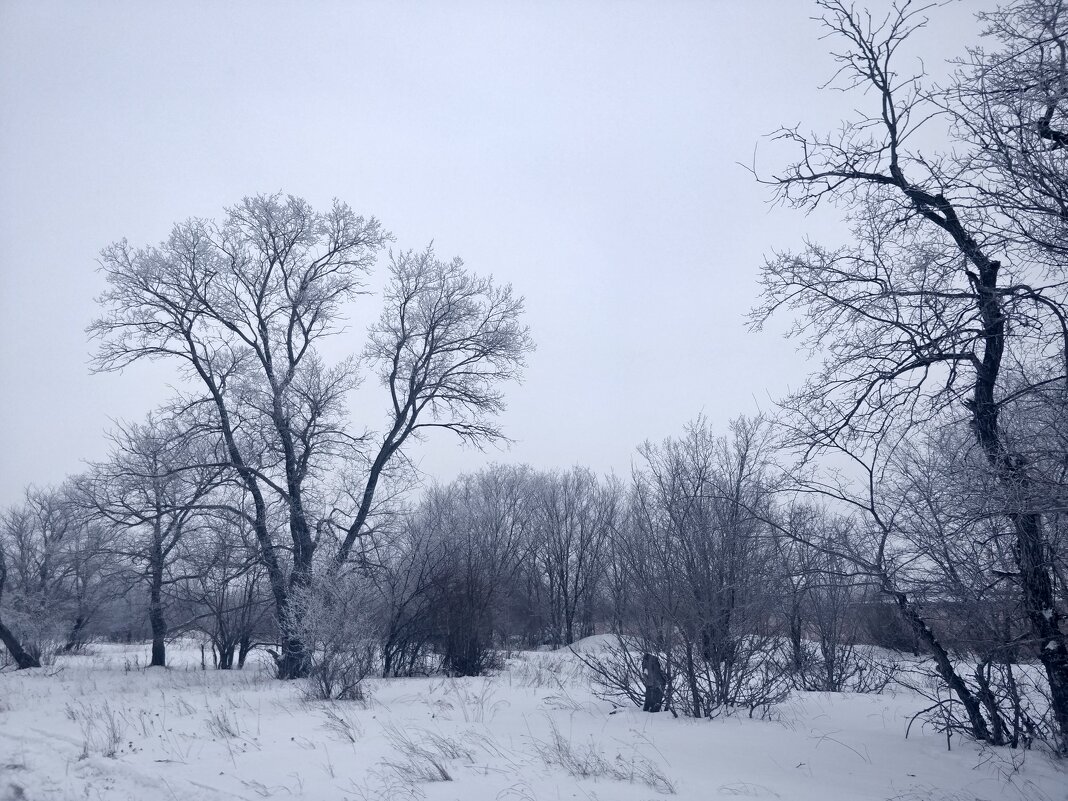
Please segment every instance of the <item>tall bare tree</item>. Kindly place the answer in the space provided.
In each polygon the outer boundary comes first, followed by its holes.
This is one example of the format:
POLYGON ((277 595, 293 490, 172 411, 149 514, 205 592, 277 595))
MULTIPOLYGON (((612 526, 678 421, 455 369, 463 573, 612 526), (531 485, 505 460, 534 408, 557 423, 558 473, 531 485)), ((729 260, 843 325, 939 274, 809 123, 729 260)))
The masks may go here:
POLYGON ((224 459, 250 494, 254 508, 251 521, 270 582, 283 635, 280 677, 298 677, 308 670, 304 646, 287 626, 289 591, 310 583, 317 531, 306 510, 305 486, 310 476, 353 443, 341 426, 344 399, 355 378, 348 362, 329 369, 318 356, 317 345, 336 331, 342 306, 361 290, 363 281, 387 237, 376 219, 360 217, 339 201, 327 212, 316 212, 302 199, 275 195, 252 197, 227 210, 224 222, 195 219, 176 225, 168 239, 157 247, 133 248, 124 240, 103 250, 102 263, 109 287, 100 299, 105 313, 89 329, 99 341, 97 368, 114 371, 141 359, 167 358, 179 362, 194 387, 192 400, 201 400, 224 445, 224 459), (269 520, 269 506, 276 497, 285 505, 292 567, 285 566, 269 520))
POLYGON ((429 251, 394 256, 382 321, 372 327, 367 357, 391 392, 392 412, 378 449, 367 453, 365 436, 351 434, 345 418, 347 397, 358 378, 354 361, 327 366, 317 351, 323 339, 338 333, 345 304, 361 291, 365 277, 389 237, 375 219, 359 217, 338 201, 328 212, 315 212, 301 199, 276 195, 248 198, 228 210, 223 223, 196 219, 177 225, 161 246, 136 249, 122 241, 104 250, 102 262, 110 286, 101 299, 106 313, 89 328, 98 341, 97 368, 114 371, 140 359, 170 358, 181 364, 192 388, 185 402, 223 442, 223 461, 242 484, 253 504, 249 520, 268 576, 282 637, 279 677, 295 679, 309 670, 308 654, 298 635, 302 605, 290 609, 290 596, 308 594, 322 532, 337 525, 345 532, 335 554, 335 564, 344 565, 358 539, 366 534, 382 475, 409 437, 434 427, 448 428, 470 442, 484 442, 500 435, 491 420, 503 404, 498 383, 518 376, 531 342, 519 321, 523 300, 464 270, 458 259, 444 264, 429 251), (349 510, 328 501, 324 485, 362 459, 369 465, 349 510), (277 539, 271 517, 281 508, 287 534, 285 546, 277 539))
POLYGON ((925 8, 903 2, 881 20, 838 0, 821 0, 827 32, 844 48, 834 54, 844 88, 864 91, 875 107, 829 136, 808 136, 793 128, 778 133, 801 150, 801 158, 770 182, 783 202, 806 210, 826 201, 841 204, 854 226, 855 244, 833 250, 812 244, 800 252, 779 254, 769 260, 764 272, 764 303, 754 314, 758 325, 779 309, 790 308, 799 314, 793 333, 826 356, 822 367, 787 403, 804 422, 807 443, 815 452, 851 436, 877 435, 904 421, 913 424, 962 411, 993 473, 1013 499, 1002 511, 1014 531, 1017 584, 1033 634, 1033 645, 1048 677, 1061 751, 1068 752, 1068 648, 1053 590, 1048 538, 1031 468, 1006 435, 1006 421, 1020 397, 1054 388, 1063 393, 1066 381, 1065 284, 1050 244, 1063 228, 1018 190, 1022 182, 1056 208, 1058 190, 1046 192, 1036 171, 1015 171, 1016 157, 1041 152, 1061 164, 1062 148, 1056 134, 1063 118, 1059 54, 1066 17, 1058 0, 1013 3, 993 18, 1002 36, 1027 29, 1049 65, 1034 87, 1034 50, 1008 51, 998 72, 978 52, 979 70, 962 74, 953 92, 932 92, 924 87, 921 72, 899 73, 902 47, 925 21, 925 8), (955 153, 941 157, 920 153, 918 130, 934 135, 936 125, 960 133, 955 153), (1005 129, 1000 107, 1027 99, 1032 98, 1019 128, 994 139, 988 131, 1005 129), (1027 367, 1023 382, 1006 380, 1012 366, 1027 367), (995 72, 1019 88, 1014 96, 994 80, 995 72), (1004 170, 986 169, 997 161, 1004 170))

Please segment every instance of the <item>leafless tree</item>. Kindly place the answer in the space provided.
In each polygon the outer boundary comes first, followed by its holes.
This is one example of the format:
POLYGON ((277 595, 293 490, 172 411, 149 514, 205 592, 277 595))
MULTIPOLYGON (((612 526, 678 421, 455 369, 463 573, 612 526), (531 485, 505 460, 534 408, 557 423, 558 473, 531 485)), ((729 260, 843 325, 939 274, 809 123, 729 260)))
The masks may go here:
POLYGON ((95 520, 81 509, 78 488, 80 481, 80 477, 74 479, 71 501, 79 510, 80 524, 64 548, 66 567, 66 604, 71 622, 62 652, 72 653, 84 645, 85 638, 102 610, 106 610, 112 599, 115 589, 113 581, 115 572, 109 563, 114 531, 110 527, 95 520))
POLYGON ((345 564, 358 540, 369 533, 368 522, 383 472, 408 439, 435 429, 449 430, 466 442, 477 445, 498 440, 503 436, 493 419, 504 407, 502 384, 519 379, 533 344, 527 327, 521 323, 523 299, 513 294, 511 285, 496 286, 491 279, 472 275, 458 258, 444 263, 428 248, 421 252, 406 251, 391 256, 391 277, 381 318, 372 328, 365 356, 390 394, 391 406, 386 429, 370 462, 356 510, 336 553, 337 564, 345 564))
POLYGON ((604 570, 607 545, 616 521, 621 493, 616 485, 602 485, 590 470, 576 467, 564 472, 552 472, 540 477, 534 487, 535 562, 544 585, 550 641, 555 646, 570 645, 577 637, 593 635, 593 607, 604 570))
POLYGON ((14 566, 23 595, 35 597, 37 605, 42 609, 54 608, 63 592, 62 582, 66 568, 63 556, 64 546, 73 535, 80 522, 66 496, 65 488, 51 488, 29 487, 25 493, 25 501, 21 510, 14 511, 8 531, 15 555, 14 566))
POLYGON ((240 494, 240 488, 225 487, 214 490, 209 509, 198 515, 197 525, 184 535, 178 545, 173 590, 189 626, 203 633, 211 641, 213 664, 220 669, 243 668, 249 654, 256 645, 273 641, 273 622, 270 615, 270 599, 266 588, 267 580, 247 517, 233 514, 229 509, 247 506, 240 498, 229 498, 220 504, 219 491, 240 494))
MULTIPOLYGON (((976 14, 993 48, 972 47, 964 58, 956 59, 957 76, 936 98, 953 123, 955 137, 966 146, 962 152, 969 179, 979 193, 979 201, 997 210, 988 220, 1001 228, 1003 237, 1021 249, 1028 259, 1053 269, 1056 276, 1068 250, 1068 106, 1068 10, 1062 0, 1013 0, 992 11, 976 14)), ((1034 303, 1045 304, 1051 285, 1015 288, 1017 293, 1029 294, 1034 303)), ((1047 310, 1063 321, 1063 316, 1057 308, 1047 305, 1047 310)))
POLYGON ((367 437, 350 433, 345 420, 347 394, 358 378, 353 361, 327 366, 317 352, 322 340, 338 332, 344 304, 361 291, 364 278, 388 237, 376 220, 358 217, 341 202, 322 214, 295 197, 259 196, 228 209, 223 223, 194 219, 175 227, 168 241, 157 247, 134 249, 123 241, 104 250, 102 263, 110 286, 101 299, 106 313, 89 329, 99 341, 98 368, 117 369, 143 358, 171 358, 182 364, 194 390, 184 401, 223 442, 223 458, 252 500, 249 518, 267 574, 282 635, 279 677, 305 676, 309 666, 307 651, 297 635, 300 610, 288 610, 288 596, 297 591, 307 596, 322 535, 338 526, 345 532, 334 553, 336 565, 345 565, 357 540, 371 533, 369 522, 382 476, 409 436, 435 426, 450 429, 468 441, 483 442, 499 435, 491 418, 503 405, 498 383, 517 376, 530 345, 527 330, 518 323, 523 301, 464 270, 459 260, 442 264, 429 252, 395 256, 382 320, 372 328, 366 356, 391 392, 392 414, 377 451, 366 452, 367 437), (368 467, 350 510, 334 502, 324 487, 363 459, 368 467), (270 518, 275 508, 283 510, 287 540, 283 549, 270 518))
MULTIPOLYGON (((804 642, 807 604, 814 584, 814 572, 811 568, 811 550, 805 546, 802 537, 782 536, 779 531, 772 530, 771 536, 776 557, 776 573, 781 583, 780 590, 776 595, 776 604, 782 627, 786 634, 790 649, 790 668, 796 674, 803 669, 805 662, 804 642)), ((781 514, 786 518, 784 529, 790 531, 800 531, 820 526, 820 510, 811 504, 795 503, 787 506, 781 514)))
MULTIPOLYGON (((1030 466, 1006 436, 1006 421, 1019 397, 1065 383, 1065 286, 1046 241, 1058 235, 1046 209, 1031 209, 1015 183, 1031 181, 1030 190, 1042 193, 1029 166, 1022 173, 985 171, 998 160, 1009 171, 1018 146, 1030 153, 1059 149, 1053 126, 1061 121, 1059 90, 1031 92, 1038 110, 1023 127, 994 140, 983 133, 1004 124, 1000 103, 1026 100, 1021 94, 1009 99, 994 80, 991 63, 978 53, 980 71, 963 75, 955 94, 968 100, 946 112, 954 93, 934 93, 923 88, 922 75, 898 73, 902 47, 924 22, 923 9, 904 2, 880 21, 838 0, 821 1, 828 33, 845 48, 834 54, 844 88, 865 91, 875 102, 875 110, 847 123, 833 136, 807 136, 792 128, 778 134, 801 149, 801 158, 771 182, 782 201, 806 210, 826 201, 841 204, 854 225, 855 244, 834 250, 811 244, 798 254, 780 254, 769 260, 764 273, 764 304, 753 314, 757 325, 784 307, 799 314, 793 334, 826 356, 821 370, 786 402, 804 426, 809 453, 832 447, 843 437, 878 435, 902 423, 914 424, 963 411, 976 441, 1001 486, 1012 490, 1013 502, 1002 511, 1014 531, 1015 575, 1038 655, 1048 678, 1061 751, 1068 752, 1068 651, 1053 593, 1049 544, 1030 466), (921 129, 933 136, 938 123, 965 135, 954 144, 962 154, 938 157, 921 154, 916 143, 921 129), (1030 366, 1030 376, 1010 388, 1005 375, 1014 366, 1030 366), (1004 198, 1024 200, 1011 208, 1004 198)), ((1059 46, 1047 33, 1063 23, 1059 2, 1015 3, 991 19, 1002 37, 1012 30, 1048 31, 1040 36, 1055 57, 1059 46)), ((1027 57, 1008 52, 998 75, 1020 78, 1019 87, 1031 86, 1027 57)), ((1050 70, 1051 88, 1061 85, 1050 70)))
POLYGON ((462 478, 433 492, 427 501, 431 508, 423 520, 433 527, 430 535, 436 542, 441 554, 440 566, 434 573, 428 589, 432 642, 441 659, 442 668, 451 675, 478 675, 497 663, 493 651, 497 629, 497 613, 509 583, 517 573, 531 535, 532 511, 528 489, 530 477, 524 468, 496 466, 462 478))
POLYGON ((431 587, 443 569, 446 556, 445 544, 439 534, 442 524, 438 516, 443 512, 442 505, 427 498, 400 526, 400 530, 380 539, 375 554, 375 560, 379 567, 367 574, 374 589, 379 623, 383 675, 412 675, 430 669, 428 661, 434 638, 431 587))
POLYGON ((150 415, 144 424, 120 425, 112 435, 114 450, 109 460, 95 465, 82 484, 84 501, 98 517, 119 530, 110 552, 131 562, 148 592, 148 616, 152 632, 152 650, 150 666, 166 666, 166 643, 168 629, 165 612, 164 588, 178 579, 171 574, 183 538, 195 525, 207 497, 219 484, 222 469, 205 453, 205 447, 184 426, 180 419, 150 415))
POLYGON ((68 480, 58 487, 31 487, 26 490, 23 502, 8 509, 0 522, 0 539, 4 540, 8 558, 8 582, 9 610, 26 648, 38 658, 64 648, 68 650, 77 644, 87 623, 100 602, 98 587, 100 562, 99 553, 93 551, 93 544, 99 544, 102 531, 92 525, 81 512, 75 500, 75 481, 68 480))
POLYGON ((987 717, 975 687, 968 683, 944 638, 931 626, 923 604, 926 590, 938 581, 924 552, 917 550, 908 525, 912 520, 915 499, 906 492, 909 476, 901 471, 900 450, 909 448, 900 435, 887 434, 859 443, 840 437, 824 446, 824 456, 834 456, 834 467, 824 465, 817 469, 805 463, 793 470, 789 480, 780 482, 779 490, 790 495, 815 496, 839 516, 835 525, 813 527, 807 519, 773 514, 765 520, 781 536, 791 539, 817 556, 811 566, 815 580, 831 571, 840 578, 870 586, 883 600, 887 615, 896 610, 934 664, 935 671, 964 712, 963 730, 976 739, 996 745, 1006 744, 1002 735, 987 717))
MULTIPOLYGON (((754 712, 782 699, 787 691, 786 674, 767 629, 774 598, 768 584, 775 567, 772 541, 764 521, 771 498, 767 469, 770 443, 764 423, 746 419, 733 422, 730 437, 715 437, 704 420, 690 425, 684 436, 641 448, 645 467, 636 474, 628 525, 615 536, 614 548, 628 587, 623 621, 622 650, 662 655, 666 677, 664 706, 695 717, 707 717, 741 708, 754 712)), ((633 671, 639 663, 633 659, 619 661, 633 671)))
MULTIPOLYGON (((343 430, 344 399, 355 378, 349 363, 327 368, 318 356, 317 344, 337 331, 342 305, 361 290, 362 282, 388 236, 375 219, 359 217, 339 201, 327 212, 316 212, 302 199, 275 195, 247 198, 227 211, 224 222, 195 219, 176 225, 168 239, 157 247, 134 248, 124 240, 103 250, 102 263, 109 287, 100 299, 105 313, 89 329, 100 345, 95 361, 100 370, 118 370, 140 359, 174 359, 194 387, 192 399, 207 407, 202 417, 216 428, 224 448, 223 459, 253 499, 251 522, 268 575, 279 621, 288 620, 287 601, 291 589, 305 586, 311 581, 317 529, 305 506, 305 485, 332 460, 352 448, 354 439, 343 430), (292 567, 286 569, 269 520, 269 505, 277 497, 285 506, 292 567)), ((308 664, 303 644, 283 628, 283 654, 278 673, 285 679, 303 675, 308 664)))

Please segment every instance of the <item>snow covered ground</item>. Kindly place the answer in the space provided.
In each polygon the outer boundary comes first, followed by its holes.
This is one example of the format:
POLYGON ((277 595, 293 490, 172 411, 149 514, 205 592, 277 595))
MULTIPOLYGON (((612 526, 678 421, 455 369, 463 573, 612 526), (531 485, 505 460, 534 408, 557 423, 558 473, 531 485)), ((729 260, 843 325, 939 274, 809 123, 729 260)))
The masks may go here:
POLYGON ((905 740, 907 720, 923 703, 905 691, 875 696, 798 693, 779 709, 775 721, 740 718, 694 721, 619 709, 592 696, 573 656, 567 653, 522 653, 501 675, 482 679, 406 679, 371 682, 367 704, 307 702, 296 684, 272 681, 263 663, 235 672, 199 670, 200 652, 187 646, 171 648, 172 669, 146 671, 147 646, 93 645, 91 655, 61 658, 52 668, 0 674, 0 801, 59 799, 182 799, 295 799, 521 801, 770 798, 822 801, 921 801, 1068 800, 1068 770, 1040 755, 988 749, 955 740, 947 753, 945 737, 916 726, 905 740))

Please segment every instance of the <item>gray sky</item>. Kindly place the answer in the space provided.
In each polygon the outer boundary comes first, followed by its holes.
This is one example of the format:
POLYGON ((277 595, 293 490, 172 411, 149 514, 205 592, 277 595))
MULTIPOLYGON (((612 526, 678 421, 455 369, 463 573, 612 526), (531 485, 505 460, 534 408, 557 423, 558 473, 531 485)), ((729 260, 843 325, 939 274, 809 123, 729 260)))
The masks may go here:
MULTIPOLYGON (((511 283, 525 298, 537 348, 523 385, 511 388, 504 428, 516 442, 509 450, 479 454, 441 435, 412 452, 425 472, 443 479, 493 460, 627 472, 637 443, 673 434, 702 411, 718 424, 763 406, 806 373, 803 358, 776 333, 747 333, 743 314, 754 302, 759 264, 771 248, 797 245, 804 234, 840 237, 831 221, 767 207, 768 194, 736 162, 750 163, 760 137, 785 122, 827 131, 857 102, 816 89, 834 72, 807 0, 721 0, 708 2, 280 3, 0 2, 0 417, 0 504, 14 501, 26 483, 54 483, 105 452, 109 419, 138 419, 167 396, 172 366, 163 364, 114 375, 90 375, 85 327, 95 315, 94 297, 104 288, 95 257, 103 246, 125 236, 138 245, 160 241, 176 220, 215 215, 246 194, 284 190, 322 207, 334 196, 381 219, 403 249, 435 241, 439 257, 462 256, 471 269, 511 283)), ((916 45, 935 60, 957 52, 972 38, 971 2, 938 11, 940 20, 916 45)), ((353 306, 339 350, 359 352, 378 303, 373 297, 353 306)), ((371 380, 353 401, 354 425, 378 425, 387 407, 384 393, 371 380)), ((770 171, 785 155, 763 140, 758 161, 770 171)))

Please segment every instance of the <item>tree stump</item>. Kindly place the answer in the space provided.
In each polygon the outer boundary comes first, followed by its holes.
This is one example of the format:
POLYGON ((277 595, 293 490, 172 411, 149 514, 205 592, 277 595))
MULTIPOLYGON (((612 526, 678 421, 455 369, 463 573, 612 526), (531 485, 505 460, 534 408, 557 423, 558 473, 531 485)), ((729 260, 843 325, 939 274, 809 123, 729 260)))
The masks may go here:
POLYGON ((645 653, 642 659, 642 678, 645 688, 643 711, 648 712, 660 712, 662 708, 666 678, 661 666, 659 658, 653 654, 645 653))

